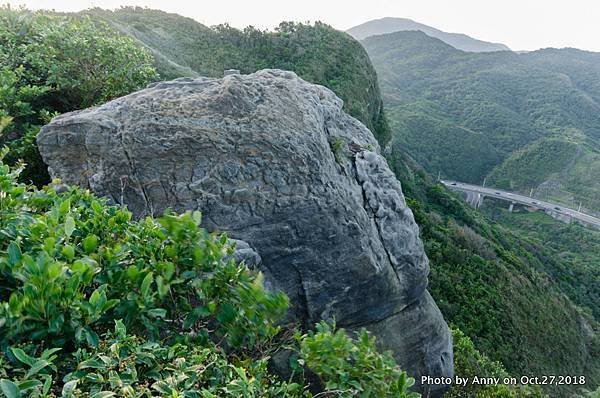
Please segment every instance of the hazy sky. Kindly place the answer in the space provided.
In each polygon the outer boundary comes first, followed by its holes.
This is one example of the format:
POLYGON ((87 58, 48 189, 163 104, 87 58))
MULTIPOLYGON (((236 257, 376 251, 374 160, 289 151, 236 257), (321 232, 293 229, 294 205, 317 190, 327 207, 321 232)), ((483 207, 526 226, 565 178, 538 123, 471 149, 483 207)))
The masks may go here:
POLYGON ((449 32, 460 32, 484 40, 504 43, 515 50, 531 50, 546 47, 574 47, 600 52, 600 1, 596 0, 298 0, 291 1, 273 0, 200 0, 192 1, 168 0, 8 0, 11 5, 24 4, 30 8, 47 8, 65 11, 76 11, 95 6, 105 8, 116 8, 122 5, 138 5, 181 14, 195 19, 204 24, 213 25, 226 22, 235 27, 251 25, 261 28, 272 28, 283 20, 306 21, 322 21, 344 30, 368 20, 387 16, 409 18, 449 32))

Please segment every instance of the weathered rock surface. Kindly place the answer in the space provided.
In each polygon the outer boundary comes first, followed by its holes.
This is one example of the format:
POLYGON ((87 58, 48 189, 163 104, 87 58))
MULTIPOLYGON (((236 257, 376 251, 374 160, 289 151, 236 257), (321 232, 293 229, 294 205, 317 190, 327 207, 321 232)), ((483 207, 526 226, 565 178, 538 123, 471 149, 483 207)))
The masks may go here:
POLYGON ((412 375, 449 376, 453 374, 451 339, 447 326, 426 288, 429 267, 412 213, 406 205, 399 183, 388 167, 371 132, 358 121, 342 112, 342 102, 328 89, 305 82, 289 71, 266 70, 250 75, 231 75, 222 79, 188 78, 165 82, 97 107, 60 116, 42 129, 37 143, 53 177, 60 177, 64 183, 81 185, 128 207, 138 216, 159 214, 169 207, 179 212, 191 209, 202 210, 204 227, 214 231, 227 231, 231 237, 243 240, 259 253, 269 286, 286 291, 292 303, 291 314, 308 326, 319 320, 335 318, 338 325, 351 329, 364 326, 376 333, 383 347, 393 350, 398 360, 412 375))

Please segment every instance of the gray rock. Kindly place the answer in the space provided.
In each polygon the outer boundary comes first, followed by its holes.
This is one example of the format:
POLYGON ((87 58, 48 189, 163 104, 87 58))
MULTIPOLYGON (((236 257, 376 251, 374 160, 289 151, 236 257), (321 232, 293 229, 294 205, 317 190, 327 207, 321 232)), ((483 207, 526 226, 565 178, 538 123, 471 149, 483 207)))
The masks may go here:
POLYGON ((237 263, 242 262, 247 266, 252 269, 259 269, 262 262, 260 255, 246 242, 241 240, 235 239, 229 239, 228 243, 234 247, 234 250, 230 257, 237 263))
POLYGON ((342 111, 342 101, 328 89, 305 82, 289 71, 266 70, 250 75, 231 75, 220 79, 198 78, 164 82, 98 107, 59 116, 41 130, 37 143, 52 176, 61 178, 64 183, 85 186, 116 203, 125 203, 136 216, 157 215, 169 207, 178 212, 197 208, 203 212, 203 226, 212 231, 225 231, 255 248, 262 259, 261 269, 272 288, 285 290, 292 303, 290 314, 308 327, 321 319, 335 319, 338 325, 351 330, 366 326, 378 336, 382 347, 391 348, 402 365, 412 375, 453 376, 451 335, 436 305, 426 291, 429 266, 412 213, 405 203, 400 184, 388 167, 370 130, 342 111))

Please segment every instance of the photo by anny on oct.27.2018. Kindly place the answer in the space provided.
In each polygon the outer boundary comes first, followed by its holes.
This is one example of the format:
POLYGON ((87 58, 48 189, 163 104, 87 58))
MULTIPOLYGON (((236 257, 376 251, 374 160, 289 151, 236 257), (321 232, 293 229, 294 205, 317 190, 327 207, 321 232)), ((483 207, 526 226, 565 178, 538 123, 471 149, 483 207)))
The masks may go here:
POLYGON ((600 398, 600 23, 600 5, 593 2, 436 0, 315 1, 11 0, 0 4, 0 398, 35 398, 223 398, 600 398))

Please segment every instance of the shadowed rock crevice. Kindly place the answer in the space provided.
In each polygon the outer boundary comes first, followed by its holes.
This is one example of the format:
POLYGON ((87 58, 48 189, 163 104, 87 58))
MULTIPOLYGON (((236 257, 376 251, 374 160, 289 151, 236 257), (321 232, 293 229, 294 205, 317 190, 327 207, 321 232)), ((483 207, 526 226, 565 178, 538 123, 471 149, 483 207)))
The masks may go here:
POLYGON ((245 241, 259 255, 268 288, 285 290, 291 301, 290 316, 306 326, 323 319, 336 319, 337 325, 351 329, 364 325, 377 336, 381 347, 391 349, 402 367, 412 375, 452 376, 452 349, 449 331, 436 305, 426 290, 429 267, 412 213, 405 203, 400 185, 388 167, 370 130, 342 111, 342 101, 328 89, 305 82, 289 71, 266 70, 250 75, 234 75, 219 79, 181 79, 162 83, 92 109, 57 117, 38 135, 38 145, 52 175, 66 183, 88 186, 101 196, 122 198, 136 217, 159 214, 169 207, 175 211, 200 210, 203 214, 203 226, 212 231, 226 231, 231 237, 245 241), (339 157, 332 151, 332 139, 342 143, 339 157), (131 181, 124 189, 120 180, 124 175, 131 181))

